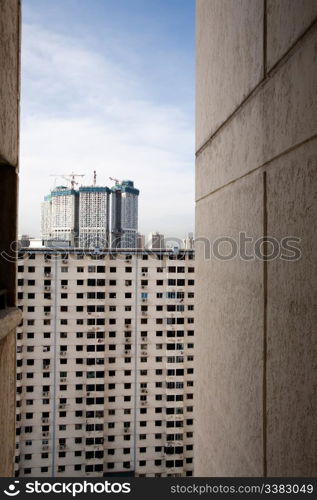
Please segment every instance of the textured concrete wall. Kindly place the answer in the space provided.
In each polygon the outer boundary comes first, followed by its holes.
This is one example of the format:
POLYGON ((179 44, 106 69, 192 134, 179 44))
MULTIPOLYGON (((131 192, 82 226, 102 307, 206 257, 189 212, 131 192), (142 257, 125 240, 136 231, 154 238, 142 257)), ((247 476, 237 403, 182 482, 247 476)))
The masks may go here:
MULTIPOLYGON (((222 236, 238 239, 240 231, 255 239, 269 234, 278 239, 291 235, 301 238, 301 259, 295 262, 278 259, 266 262, 260 259, 244 260, 239 257, 225 261, 206 257, 203 242, 196 243, 196 311, 195 476, 315 476, 317 472, 316 394, 317 348, 317 307, 317 222, 317 0, 197 0, 196 209, 196 237, 213 240, 222 236)), ((252 244, 247 243, 247 254, 252 256, 252 244)), ((222 252, 230 253, 231 245, 222 247, 222 252)))
MULTIPOLYGON (((16 241, 17 221, 17 196, 19 145, 19 97, 20 75, 20 2, 16 0, 0 0, 0 7, 0 252, 9 252, 11 242, 16 241)), ((0 418, 1 437, 0 458, 0 476, 13 476, 15 433, 15 327, 19 316, 12 314, 12 308, 15 304, 15 293, 16 271, 14 262, 10 263, 0 256, 0 290, 7 290, 7 298, 10 309, 1 312, 0 319, 0 418)))

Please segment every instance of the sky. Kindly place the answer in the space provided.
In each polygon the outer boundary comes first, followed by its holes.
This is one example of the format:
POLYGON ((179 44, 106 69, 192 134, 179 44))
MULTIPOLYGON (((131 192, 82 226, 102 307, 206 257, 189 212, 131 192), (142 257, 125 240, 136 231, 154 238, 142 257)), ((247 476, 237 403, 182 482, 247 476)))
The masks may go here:
POLYGON ((73 172, 86 175, 78 182, 88 185, 92 184, 93 170, 97 170, 97 184, 112 186, 109 177, 133 180, 140 191, 139 204, 139 231, 145 234, 151 231, 159 231, 168 236, 182 237, 194 230, 194 0, 23 0, 22 7, 21 135, 20 140, 20 202, 19 233, 40 237, 40 207, 42 199, 54 186, 65 182, 59 175, 73 172))

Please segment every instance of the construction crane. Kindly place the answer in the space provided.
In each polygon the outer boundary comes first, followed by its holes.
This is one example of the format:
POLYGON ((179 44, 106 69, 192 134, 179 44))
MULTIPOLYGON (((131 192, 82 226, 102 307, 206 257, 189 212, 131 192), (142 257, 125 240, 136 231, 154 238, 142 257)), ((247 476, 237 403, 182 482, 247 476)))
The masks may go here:
POLYGON ((74 179, 77 177, 83 177, 86 175, 84 174, 76 174, 72 172, 73 173, 67 174, 51 174, 51 176, 56 177, 60 177, 66 179, 71 185, 71 189, 74 189, 76 184, 77 186, 79 183, 74 179))
POLYGON ((112 177, 109 177, 110 180, 115 181, 116 186, 118 184, 120 184, 120 180, 112 177))

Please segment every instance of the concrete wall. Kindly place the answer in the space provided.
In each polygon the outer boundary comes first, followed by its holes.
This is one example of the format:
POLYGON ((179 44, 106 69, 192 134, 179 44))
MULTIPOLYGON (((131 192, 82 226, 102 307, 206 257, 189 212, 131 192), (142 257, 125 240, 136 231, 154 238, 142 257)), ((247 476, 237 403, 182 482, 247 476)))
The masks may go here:
MULTIPOLYGON (((214 239, 225 236, 237 239, 240 231, 255 239, 268 235, 280 239, 289 235, 301 238, 301 258, 297 261, 234 258, 230 260, 206 259, 203 242, 196 243, 196 310, 195 471, 195 476, 317 476, 316 394, 317 252, 317 93, 317 0, 197 0, 197 111, 196 151, 196 238, 214 239)), ((231 252, 231 243, 220 247, 223 254, 231 252)), ((252 256, 252 243, 247 243, 247 253, 252 256)), ((263 251, 270 252, 269 244, 263 251)))
MULTIPOLYGON (((11 242, 16 240, 17 224, 17 202, 19 123, 20 49, 20 2, 16 0, 0 0, 0 7, 0 149, 0 252, 9 252, 11 242)), ((15 327, 19 321, 20 316, 15 307, 15 289, 16 275, 15 262, 10 263, 0 256, 0 290, 6 290, 7 296, 7 308, 3 308, 0 312, 0 422, 1 436, 0 459, 0 476, 13 476, 15 436, 15 327)))

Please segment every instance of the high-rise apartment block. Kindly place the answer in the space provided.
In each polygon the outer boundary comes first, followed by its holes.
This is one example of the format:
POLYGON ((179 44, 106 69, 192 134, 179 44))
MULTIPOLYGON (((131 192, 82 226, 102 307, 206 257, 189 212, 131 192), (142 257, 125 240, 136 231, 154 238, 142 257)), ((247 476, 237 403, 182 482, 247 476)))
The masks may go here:
POLYGON ((138 212, 138 201, 139 191, 134 186, 133 180, 118 182, 111 189, 105 186, 81 186, 78 191, 74 187, 76 182, 72 179, 71 183, 72 187, 59 186, 53 189, 50 194, 45 197, 41 207, 41 226, 42 240, 48 244, 51 240, 64 242, 73 247, 90 248, 94 247, 107 248, 111 246, 115 248, 137 248, 138 212))
POLYGON ((112 209, 112 248, 137 248, 138 218, 138 202, 139 190, 134 187, 133 181, 127 180, 116 184, 112 189, 112 201, 111 205, 112 209))
POLYGON ((41 207, 41 220, 42 240, 57 240, 66 241, 73 246, 76 244, 78 232, 78 202, 79 198, 78 193, 75 189, 69 188, 66 186, 57 186, 50 194, 45 197, 41 207))
POLYGON ((192 251, 130 251, 118 250, 88 253, 79 249, 67 251, 63 254, 47 249, 25 249, 26 254, 18 266, 18 304, 23 312, 23 320, 17 332, 17 410, 16 475, 21 477, 62 476, 107 476, 124 475, 147 476, 188 476, 193 474, 194 310, 194 255, 192 251))
POLYGON ((106 187, 101 187, 93 186, 91 187, 79 187, 79 246, 82 248, 98 247, 103 248, 109 248, 109 211, 110 189, 106 187))

